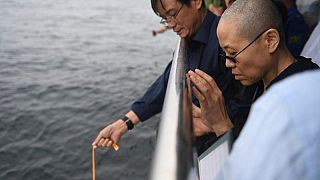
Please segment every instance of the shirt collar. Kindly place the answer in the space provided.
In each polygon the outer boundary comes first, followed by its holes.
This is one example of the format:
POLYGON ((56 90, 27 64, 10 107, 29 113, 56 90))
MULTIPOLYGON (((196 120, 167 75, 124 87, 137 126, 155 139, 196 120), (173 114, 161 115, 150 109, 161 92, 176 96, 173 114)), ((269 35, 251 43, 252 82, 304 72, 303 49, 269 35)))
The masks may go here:
POLYGON ((193 36, 192 41, 197 41, 202 43, 207 44, 209 39, 212 22, 215 17, 215 15, 209 11, 207 10, 206 16, 205 16, 204 20, 200 26, 200 27, 196 34, 193 36))
POLYGON ((302 56, 298 56, 297 58, 296 56, 297 61, 290 65, 278 75, 275 79, 271 81, 269 85, 266 89, 267 89, 273 85, 274 84, 287 77, 297 73, 300 72, 307 70, 318 69, 319 67, 319 66, 312 62, 310 58, 306 58, 302 56))

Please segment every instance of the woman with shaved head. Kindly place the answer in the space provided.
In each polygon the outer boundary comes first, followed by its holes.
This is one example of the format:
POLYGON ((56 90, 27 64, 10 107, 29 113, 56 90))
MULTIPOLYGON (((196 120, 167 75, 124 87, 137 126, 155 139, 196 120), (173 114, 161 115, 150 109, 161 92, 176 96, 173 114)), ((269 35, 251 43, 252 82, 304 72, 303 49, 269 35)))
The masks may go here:
MULTIPOLYGON (((303 71, 320 68, 309 59, 302 57, 294 58, 291 54, 286 46, 282 20, 281 15, 276 6, 271 0, 237 0, 234 4, 224 12, 218 26, 217 33, 220 45, 224 51, 220 54, 226 57, 226 66, 232 70, 232 75, 244 85, 248 86, 258 82, 261 83, 256 90, 255 99, 275 83, 293 74, 303 71)), ((200 102, 201 108, 194 108, 193 113, 199 116, 210 123, 214 132, 218 135, 220 135, 231 129, 233 125, 229 118, 224 104, 224 100, 220 90, 213 79, 205 73, 199 70, 189 71, 190 78, 194 84, 193 90, 200 102)))

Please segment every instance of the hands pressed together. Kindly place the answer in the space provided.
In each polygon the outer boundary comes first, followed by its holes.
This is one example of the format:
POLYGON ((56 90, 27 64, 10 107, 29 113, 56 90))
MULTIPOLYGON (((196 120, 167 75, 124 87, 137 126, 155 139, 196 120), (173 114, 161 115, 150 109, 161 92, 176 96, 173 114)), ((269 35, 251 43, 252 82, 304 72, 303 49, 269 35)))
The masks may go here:
POLYGON ((196 136, 204 134, 213 130, 216 134, 218 136, 222 135, 233 127, 233 125, 227 113, 226 109, 223 95, 213 78, 202 71, 197 69, 195 72, 191 71, 188 72, 190 79, 195 86, 191 88, 199 101, 201 109, 193 105, 192 112, 193 116, 194 132, 196 136))
POLYGON ((193 103, 192 105, 192 112, 193 128, 193 132, 195 136, 201 136, 213 131, 213 130, 210 123, 206 120, 202 118, 201 109, 195 105, 193 103))

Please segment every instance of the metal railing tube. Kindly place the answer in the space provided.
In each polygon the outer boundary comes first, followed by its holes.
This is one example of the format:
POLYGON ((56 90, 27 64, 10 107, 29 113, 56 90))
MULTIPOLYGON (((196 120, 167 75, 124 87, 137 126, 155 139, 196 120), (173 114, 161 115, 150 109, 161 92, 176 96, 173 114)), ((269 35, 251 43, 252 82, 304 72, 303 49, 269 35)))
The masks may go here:
POLYGON ((197 157, 193 142, 192 127, 191 105, 192 105, 191 97, 190 82, 186 75, 186 43, 185 39, 180 39, 173 60, 164 103, 162 111, 162 115, 158 133, 156 148, 154 154, 151 175, 151 180, 195 180, 199 179, 198 170, 198 166, 196 158, 197 157))

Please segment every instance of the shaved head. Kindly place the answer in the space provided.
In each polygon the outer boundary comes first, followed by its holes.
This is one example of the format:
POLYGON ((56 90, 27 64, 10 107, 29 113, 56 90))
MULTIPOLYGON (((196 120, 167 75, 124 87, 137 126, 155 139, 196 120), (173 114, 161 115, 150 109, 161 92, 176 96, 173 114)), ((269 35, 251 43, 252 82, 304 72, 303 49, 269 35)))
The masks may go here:
POLYGON ((281 41, 281 45, 284 41, 284 31, 281 13, 279 11, 274 3, 270 0, 237 0, 225 11, 221 17, 221 21, 235 25, 236 29, 236 33, 239 37, 251 39, 260 33, 266 30, 271 28, 276 29, 280 34, 281 41))

